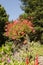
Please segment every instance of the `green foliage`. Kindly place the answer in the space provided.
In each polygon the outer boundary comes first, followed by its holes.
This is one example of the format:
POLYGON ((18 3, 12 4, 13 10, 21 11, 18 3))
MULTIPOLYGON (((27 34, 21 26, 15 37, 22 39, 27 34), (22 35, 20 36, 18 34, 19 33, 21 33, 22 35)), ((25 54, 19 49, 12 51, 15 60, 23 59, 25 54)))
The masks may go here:
POLYGON ((4 38, 3 34, 5 30, 4 31, 5 22, 8 21, 8 16, 4 8, 4 6, 3 8, 0 4, 0 45, 4 42, 4 38))
MULTIPOLYGON (((43 38, 42 33, 43 35, 43 0, 21 0, 22 4, 21 9, 22 7, 22 11, 23 9, 25 13, 27 13, 28 16, 33 17, 32 21, 34 25, 36 32, 37 33, 33 34, 32 33, 33 41, 35 39, 41 41, 42 41, 41 43, 43 43, 42 37, 41 39, 41 35, 43 38), (39 35, 38 36, 38 34, 39 34, 39 35), (33 36, 34 36, 35 37, 33 37, 33 36)), ((31 36, 31 34, 29 35, 31 36)), ((32 38, 31 38, 31 39, 32 39, 32 38)))
POLYGON ((20 20, 27 19, 28 15, 25 13, 24 13, 20 15, 19 18, 20 20))
POLYGON ((32 42, 31 45, 30 49, 33 51, 31 53, 33 57, 34 55, 35 57, 36 53, 40 56, 43 56, 43 51, 42 53, 43 47, 43 45, 40 44, 40 42, 32 42))
MULTIPOLYGON (((30 58, 30 60, 29 65, 35 64, 34 63, 34 59, 37 53, 39 57, 40 56, 43 56, 43 51, 42 53, 43 49, 43 45, 40 45, 39 42, 34 42, 30 43, 31 45, 29 49, 28 47, 29 51, 28 50, 26 54, 25 50, 24 53, 19 54, 21 55, 20 58, 22 55, 22 58, 25 57, 25 60, 23 61, 18 61, 14 58, 15 56, 13 51, 12 53, 12 47, 14 51, 15 47, 16 46, 12 43, 14 42, 7 42, 7 40, 4 46, 3 44, 1 48, 0 46, 0 65, 7 65, 5 64, 9 65, 13 65, 11 64, 16 65, 26 65, 26 62, 25 61, 28 54, 28 58, 30 58), (33 56, 32 57, 32 58, 29 57, 33 56)), ((22 50, 21 49, 21 51, 22 51, 22 50)), ((17 57, 18 57, 18 56, 17 55, 17 57)))

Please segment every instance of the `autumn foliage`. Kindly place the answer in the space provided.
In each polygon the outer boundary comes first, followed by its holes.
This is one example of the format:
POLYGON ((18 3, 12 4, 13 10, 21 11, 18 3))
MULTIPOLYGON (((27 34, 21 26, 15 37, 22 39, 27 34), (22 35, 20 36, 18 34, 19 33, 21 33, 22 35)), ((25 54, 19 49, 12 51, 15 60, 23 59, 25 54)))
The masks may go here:
POLYGON ((16 20, 11 23, 6 23, 5 27, 5 31, 4 35, 12 39, 17 39, 23 37, 25 36, 23 35, 29 34, 31 32, 35 32, 33 25, 31 22, 31 21, 26 20, 20 21, 21 20, 16 20))

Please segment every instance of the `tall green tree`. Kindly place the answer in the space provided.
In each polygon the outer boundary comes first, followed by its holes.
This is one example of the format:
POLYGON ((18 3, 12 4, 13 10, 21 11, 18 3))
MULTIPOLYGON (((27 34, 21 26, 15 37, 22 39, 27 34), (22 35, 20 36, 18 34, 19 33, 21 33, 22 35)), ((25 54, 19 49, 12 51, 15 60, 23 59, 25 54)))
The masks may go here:
POLYGON ((32 40, 39 40, 42 44, 43 42, 43 0, 21 0, 22 4, 21 7, 23 11, 24 9, 24 11, 28 16, 33 17, 33 20, 32 21, 34 25, 36 31, 33 35, 32 32, 30 36, 32 40))
POLYGON ((4 8, 4 6, 3 8, 0 4, 0 45, 4 42, 5 38, 4 39, 3 33, 5 32, 4 27, 7 20, 8 22, 8 16, 4 8))

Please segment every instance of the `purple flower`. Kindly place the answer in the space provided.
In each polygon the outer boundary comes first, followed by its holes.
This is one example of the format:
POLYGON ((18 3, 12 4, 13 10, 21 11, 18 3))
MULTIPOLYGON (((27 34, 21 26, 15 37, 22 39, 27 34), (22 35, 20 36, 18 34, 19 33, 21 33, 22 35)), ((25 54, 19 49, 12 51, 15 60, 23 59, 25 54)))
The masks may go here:
POLYGON ((9 59, 8 57, 7 62, 10 63, 10 58, 9 59))

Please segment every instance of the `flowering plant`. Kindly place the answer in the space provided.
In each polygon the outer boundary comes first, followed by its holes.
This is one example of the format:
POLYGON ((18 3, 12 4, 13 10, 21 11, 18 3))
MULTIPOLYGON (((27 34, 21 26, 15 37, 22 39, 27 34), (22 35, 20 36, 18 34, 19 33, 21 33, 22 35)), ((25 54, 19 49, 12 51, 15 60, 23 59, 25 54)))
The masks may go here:
POLYGON ((31 33, 29 32, 34 32, 35 31, 32 23, 30 22, 32 21, 24 20, 21 22, 20 20, 16 20, 11 23, 6 24, 5 27, 5 29, 6 33, 5 31, 4 35, 12 39, 18 39, 22 37, 24 37, 24 35, 31 33))

